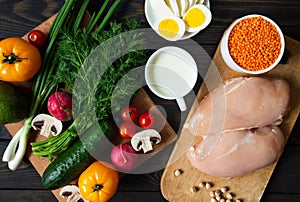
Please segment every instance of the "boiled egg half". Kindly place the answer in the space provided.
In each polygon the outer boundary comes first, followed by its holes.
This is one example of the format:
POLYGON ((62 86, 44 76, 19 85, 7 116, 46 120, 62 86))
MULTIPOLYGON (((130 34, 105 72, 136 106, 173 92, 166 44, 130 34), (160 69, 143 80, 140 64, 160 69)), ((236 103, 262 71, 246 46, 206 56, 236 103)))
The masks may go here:
POLYGON ((178 17, 170 15, 171 16, 166 16, 158 17, 155 22, 154 24, 155 30, 160 36, 170 41, 175 41, 181 39, 185 32, 185 24, 182 19, 181 19, 178 17))
POLYGON ((193 36, 203 29, 208 26, 211 21, 212 17, 210 10, 206 5, 202 4, 204 0, 146 0, 145 5, 145 11, 146 17, 151 26, 156 32, 158 35, 167 40, 172 41, 182 40, 193 36))
POLYGON ((211 12, 205 5, 201 4, 196 4, 188 9, 184 16, 182 18, 185 23, 186 27, 186 31, 191 32, 197 32, 203 29, 208 26, 208 24, 211 22, 212 16, 211 12))

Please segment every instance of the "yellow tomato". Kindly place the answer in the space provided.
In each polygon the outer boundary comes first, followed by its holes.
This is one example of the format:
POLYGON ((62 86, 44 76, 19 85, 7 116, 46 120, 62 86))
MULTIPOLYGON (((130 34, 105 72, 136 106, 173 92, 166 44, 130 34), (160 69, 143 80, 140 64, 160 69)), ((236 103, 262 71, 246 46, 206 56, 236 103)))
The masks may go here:
POLYGON ((119 175, 115 168, 111 165, 107 163, 97 161, 92 164, 80 175, 78 180, 78 184, 80 191, 81 194, 83 198, 91 202, 105 202, 109 200, 115 193, 117 189, 119 180, 119 175))
POLYGON ((11 37, 13 38, 8 38, 0 41, 0 79, 9 82, 22 82, 30 80, 39 70, 41 66, 41 56, 39 50, 34 46, 30 44, 24 40, 16 37, 11 37))

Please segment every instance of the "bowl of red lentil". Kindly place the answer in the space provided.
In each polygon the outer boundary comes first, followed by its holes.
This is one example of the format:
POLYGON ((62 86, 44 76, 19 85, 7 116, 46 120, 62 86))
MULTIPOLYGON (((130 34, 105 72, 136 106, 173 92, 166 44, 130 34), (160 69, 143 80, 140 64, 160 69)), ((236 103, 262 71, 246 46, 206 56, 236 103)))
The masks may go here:
POLYGON ((253 14, 245 16, 234 21, 225 32, 222 38, 220 47, 221 55, 225 63, 233 70, 239 72, 251 74, 260 74, 268 72, 276 66, 280 61, 284 53, 285 45, 284 35, 278 25, 273 21, 267 17, 261 15, 253 14))

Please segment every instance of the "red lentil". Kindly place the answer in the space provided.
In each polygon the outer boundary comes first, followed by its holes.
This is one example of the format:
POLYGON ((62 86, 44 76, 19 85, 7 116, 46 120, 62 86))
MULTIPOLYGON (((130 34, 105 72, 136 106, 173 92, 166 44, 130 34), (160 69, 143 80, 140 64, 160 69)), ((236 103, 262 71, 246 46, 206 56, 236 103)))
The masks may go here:
POLYGON ((259 16, 245 19, 237 23, 232 30, 229 36, 228 45, 230 54, 233 59, 238 65, 247 70, 254 71, 261 70, 266 68, 273 64, 278 57, 280 53, 281 45, 280 36, 275 26, 268 21, 259 16))

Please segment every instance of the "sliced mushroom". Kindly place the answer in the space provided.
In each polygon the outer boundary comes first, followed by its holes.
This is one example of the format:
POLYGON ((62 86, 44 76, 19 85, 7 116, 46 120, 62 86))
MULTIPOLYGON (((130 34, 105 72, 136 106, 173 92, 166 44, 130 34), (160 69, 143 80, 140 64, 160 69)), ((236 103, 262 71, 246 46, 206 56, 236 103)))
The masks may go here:
POLYGON ((59 195, 63 198, 67 198, 67 202, 89 202, 83 198, 80 193, 80 190, 77 186, 73 185, 68 185, 64 187, 63 187, 59 193, 59 195))
POLYGON ((159 133, 156 130, 152 129, 147 129, 137 133, 133 136, 131 140, 131 144, 135 151, 138 151, 143 150, 144 153, 146 153, 149 151, 153 150, 153 144, 157 144, 161 141, 161 137, 159 133))
POLYGON ((48 136, 51 135, 56 136, 61 133, 63 126, 62 127, 62 122, 54 117, 46 114, 39 114, 33 119, 31 124, 35 131, 36 130, 41 130, 40 133, 42 135, 46 137, 50 137, 48 136))

